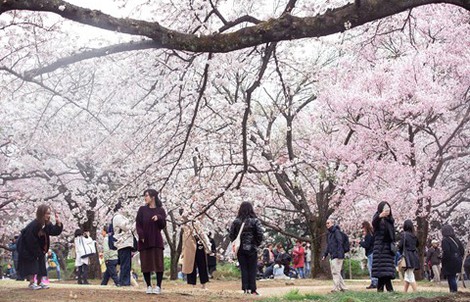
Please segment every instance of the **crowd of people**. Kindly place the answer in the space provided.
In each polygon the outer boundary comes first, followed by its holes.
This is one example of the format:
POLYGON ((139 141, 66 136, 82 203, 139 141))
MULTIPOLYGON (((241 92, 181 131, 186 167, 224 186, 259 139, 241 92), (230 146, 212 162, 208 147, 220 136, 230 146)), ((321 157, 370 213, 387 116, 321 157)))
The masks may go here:
MULTIPOLYGON (((442 230, 442 242, 434 238, 426 252, 424 267, 420 263, 418 252, 419 242, 412 220, 404 220, 401 234, 396 233, 395 222, 390 204, 386 202, 380 202, 371 222, 362 221, 362 237, 357 243, 364 249, 371 282, 367 289, 394 291, 392 281, 399 272, 403 277, 404 291, 417 290, 415 271, 424 268, 425 277, 439 285, 442 277, 446 279, 451 292, 457 292, 457 276, 462 266, 464 247, 450 225, 443 225, 442 230)), ((132 255, 138 252, 147 294, 161 294, 164 268, 164 243, 161 231, 166 227, 166 213, 156 190, 148 189, 143 194, 145 204, 138 209, 135 222, 118 208, 110 223, 102 227, 102 251, 100 255, 104 266, 101 285, 107 285, 111 278, 116 286, 130 286, 133 280, 132 255), (152 284, 152 274, 156 274, 156 285, 152 284)), ((263 248, 264 230, 251 202, 243 202, 240 206, 236 217, 230 226, 229 237, 232 242, 238 242, 235 251, 241 273, 241 288, 245 294, 259 295, 256 282, 261 278, 310 278, 312 260, 310 242, 296 240, 294 245, 269 242, 263 248)), ((50 249, 50 236, 59 236, 63 229, 59 213, 55 212, 55 224, 51 220, 51 208, 46 205, 39 205, 35 219, 22 230, 20 235, 11 240, 9 247, 12 252, 13 265, 10 270, 18 280, 28 279, 30 288, 34 290, 50 288, 44 280, 50 270, 56 271, 57 279, 61 279, 61 265, 55 252, 50 249)), ((214 240, 204 229, 202 216, 197 219, 189 219, 183 215, 182 234, 181 272, 189 285, 196 286, 198 275, 201 287, 206 290, 206 284, 214 272, 217 261, 215 255, 216 246, 214 240)), ((326 221, 326 247, 322 255, 322 260, 329 258, 334 292, 347 290, 342 274, 343 264, 350 247, 349 238, 343 232, 334 218, 330 216, 326 221)), ((74 234, 75 265, 78 284, 89 284, 88 275, 91 256, 97 254, 97 246, 87 230, 77 229, 74 234)), ((466 273, 469 277, 470 265, 466 265, 466 273)))

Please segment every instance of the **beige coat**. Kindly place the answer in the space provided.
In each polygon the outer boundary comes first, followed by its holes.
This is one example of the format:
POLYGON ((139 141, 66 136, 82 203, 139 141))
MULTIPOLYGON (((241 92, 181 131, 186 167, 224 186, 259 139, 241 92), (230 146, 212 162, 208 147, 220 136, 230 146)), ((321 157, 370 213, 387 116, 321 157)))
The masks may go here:
POLYGON ((182 227, 183 231, 182 240, 182 253, 180 259, 182 266, 182 273, 187 274, 193 273, 196 251, 196 240, 194 235, 197 235, 202 241, 206 254, 211 253, 209 237, 207 235, 204 231, 199 221, 190 221, 182 227))

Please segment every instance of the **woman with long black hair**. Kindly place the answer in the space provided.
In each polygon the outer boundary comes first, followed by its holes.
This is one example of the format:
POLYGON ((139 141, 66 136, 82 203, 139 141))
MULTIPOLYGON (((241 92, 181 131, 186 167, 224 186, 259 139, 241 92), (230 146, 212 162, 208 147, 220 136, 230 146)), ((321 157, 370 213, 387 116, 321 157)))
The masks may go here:
POLYGON ((414 270, 418 270, 420 267, 419 258, 417 252, 417 248, 419 244, 418 238, 416 237, 414 229, 413 223, 410 219, 404 221, 403 232, 400 240, 399 249, 401 254, 405 259, 406 264, 404 268, 405 269, 404 276, 404 292, 406 293, 411 285, 414 292, 417 290, 417 286, 414 274, 414 270))
POLYGON ((390 204, 386 202, 380 202, 376 212, 373 217, 372 225, 374 229, 375 236, 374 241, 372 273, 372 277, 378 278, 377 291, 379 292, 383 292, 385 286, 388 292, 394 291, 391 280, 395 278, 395 266, 394 261, 395 255, 392 250, 392 246, 395 242, 395 233, 394 220, 391 209, 390 204))
POLYGON ((239 209, 237 217, 233 222, 230 229, 230 240, 234 241, 240 231, 242 224, 244 223, 240 239, 241 243, 237 255, 240 267, 242 278, 242 290, 247 294, 259 295, 257 291, 256 283, 257 265, 257 252, 259 247, 263 240, 263 229, 260 222, 257 217, 250 202, 242 202, 239 209))
POLYGON ((461 270, 464 252, 464 247, 460 240, 455 236, 454 230, 451 225, 444 225, 441 230, 443 237, 441 244, 442 250, 442 275, 446 277, 448 282, 450 292, 457 292, 457 284, 456 275, 461 272, 461 270))

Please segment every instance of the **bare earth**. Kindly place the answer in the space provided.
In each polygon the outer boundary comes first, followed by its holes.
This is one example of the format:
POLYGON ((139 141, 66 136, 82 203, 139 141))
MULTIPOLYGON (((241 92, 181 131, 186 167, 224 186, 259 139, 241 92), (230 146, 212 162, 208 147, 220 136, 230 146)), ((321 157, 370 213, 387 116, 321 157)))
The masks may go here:
MULTIPOLYGON (((331 289, 331 281, 317 280, 275 280, 261 281, 257 283, 261 297, 255 297, 243 295, 240 289, 240 281, 211 281, 208 285, 208 290, 203 290, 198 287, 194 288, 180 281, 163 281, 163 293, 159 295, 145 295, 145 288, 141 281, 139 287, 117 288, 113 286, 88 285, 77 285, 71 281, 63 282, 51 282, 51 289, 32 291, 27 288, 27 282, 8 280, 0 280, 0 301, 17 302, 34 302, 38 301, 57 302, 61 301, 74 302, 88 301, 92 302, 113 301, 137 301, 141 302, 148 301, 186 302, 195 301, 239 302, 256 300, 265 297, 281 296, 293 289, 297 289, 301 292, 327 294, 331 289)), ((432 299, 417 298, 411 301, 418 302, 457 302, 470 301, 470 293, 469 289, 463 289, 463 293, 458 295, 444 298, 432 299)), ((345 281, 351 291, 365 291, 368 280, 345 281)), ((433 291, 448 293, 446 283, 441 286, 419 285, 419 291, 433 291)), ((397 291, 402 290, 402 284, 397 282, 393 285, 397 291)), ((97 280, 92 284, 99 284, 97 280)))

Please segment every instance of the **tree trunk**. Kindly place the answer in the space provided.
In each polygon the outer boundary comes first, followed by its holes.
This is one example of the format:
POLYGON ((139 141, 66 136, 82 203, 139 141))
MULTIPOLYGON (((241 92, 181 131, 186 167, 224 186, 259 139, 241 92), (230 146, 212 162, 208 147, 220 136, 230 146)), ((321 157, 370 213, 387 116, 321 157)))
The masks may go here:
POLYGON ((415 275, 417 280, 422 280, 424 276, 423 275, 423 270, 425 262, 425 253, 429 228, 429 223, 426 217, 420 217, 418 216, 416 220, 417 220, 416 234, 419 242, 418 251, 418 255, 421 269, 417 271, 415 271, 415 275))
POLYGON ((175 252, 171 252, 170 255, 170 280, 177 280, 178 274, 178 268, 179 264, 178 264, 180 253, 175 252))

